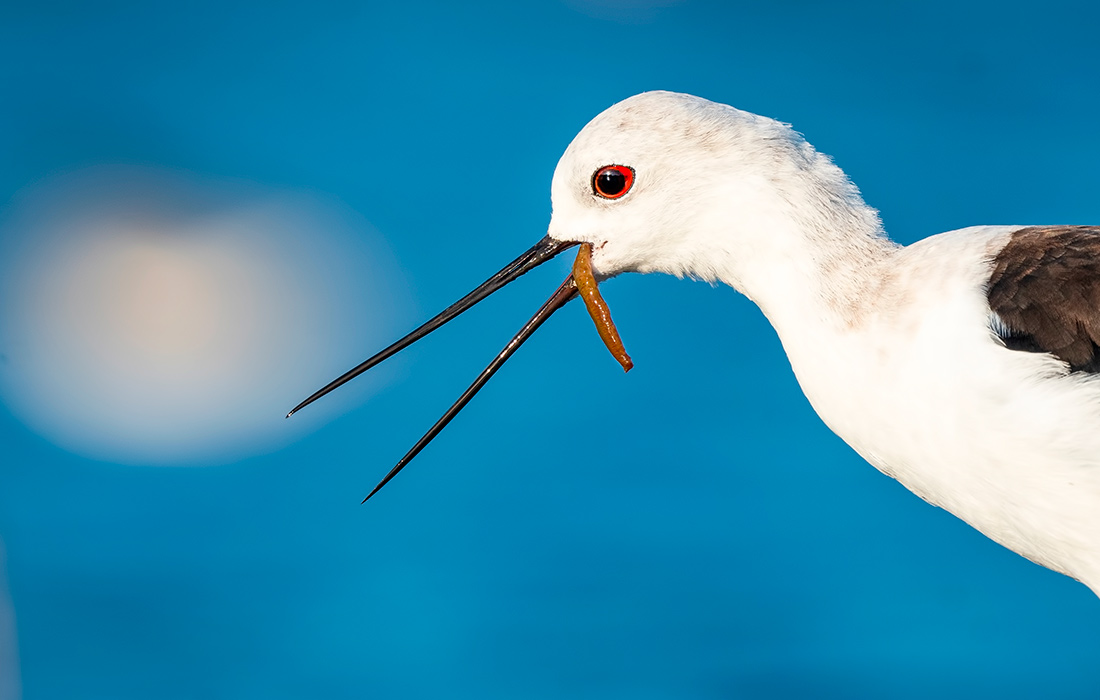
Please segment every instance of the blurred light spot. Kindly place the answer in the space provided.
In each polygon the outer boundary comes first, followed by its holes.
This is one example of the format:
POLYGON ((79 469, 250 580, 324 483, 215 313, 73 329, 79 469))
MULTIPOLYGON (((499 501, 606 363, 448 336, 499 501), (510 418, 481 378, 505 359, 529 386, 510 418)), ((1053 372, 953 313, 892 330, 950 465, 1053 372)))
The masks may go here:
POLYGON ((133 167, 102 167, 62 176, 28 189, 13 202, 0 225, 0 399, 31 428, 67 450, 98 459, 127 463, 182 464, 226 462, 284 444, 368 389, 373 379, 306 415, 284 422, 283 415, 303 397, 374 350, 407 297, 389 253, 369 224, 335 202, 300 193, 265 190, 255 185, 133 167))

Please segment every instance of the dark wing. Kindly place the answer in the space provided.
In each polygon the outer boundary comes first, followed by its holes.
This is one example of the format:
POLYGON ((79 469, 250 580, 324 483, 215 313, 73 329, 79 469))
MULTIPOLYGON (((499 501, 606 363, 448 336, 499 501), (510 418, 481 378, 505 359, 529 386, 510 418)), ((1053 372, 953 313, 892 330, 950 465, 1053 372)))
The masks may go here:
POLYGON ((999 319, 993 320, 993 327, 1009 349, 1024 351, 1049 353, 1066 362, 1072 371, 1100 372, 1100 226, 1048 226, 1023 228, 1013 233, 1009 242, 994 258, 988 293, 989 306, 999 319))

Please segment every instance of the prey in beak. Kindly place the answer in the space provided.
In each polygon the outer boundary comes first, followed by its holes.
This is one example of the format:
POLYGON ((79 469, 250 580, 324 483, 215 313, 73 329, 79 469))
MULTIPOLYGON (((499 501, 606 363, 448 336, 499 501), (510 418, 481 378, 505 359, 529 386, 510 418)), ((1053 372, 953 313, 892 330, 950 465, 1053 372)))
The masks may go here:
MULTIPOLYGON (((581 296, 602 340, 626 372, 634 366, 613 324, 608 307, 600 294, 591 264, 592 244, 584 243, 580 247, 571 273, 553 294, 478 376, 470 386, 373 489, 362 502, 368 500, 404 468, 465 406, 511 356, 553 313, 577 296, 581 296)), ((579 243, 568 241, 559 241, 546 236, 534 246, 465 296, 410 333, 321 388, 289 412, 288 417, 437 329, 520 276, 579 243)))

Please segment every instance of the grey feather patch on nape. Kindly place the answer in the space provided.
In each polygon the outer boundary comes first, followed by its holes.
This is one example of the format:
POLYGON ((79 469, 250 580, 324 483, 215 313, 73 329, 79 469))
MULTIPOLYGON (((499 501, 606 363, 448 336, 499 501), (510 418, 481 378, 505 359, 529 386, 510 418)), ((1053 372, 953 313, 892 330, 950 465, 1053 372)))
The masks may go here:
POLYGON ((1037 226, 1024 228, 1013 233, 1009 241, 994 258, 988 291, 988 301, 992 312, 991 327, 1011 350, 1049 353, 1066 363, 1071 371, 1100 372, 1100 226, 1037 226))

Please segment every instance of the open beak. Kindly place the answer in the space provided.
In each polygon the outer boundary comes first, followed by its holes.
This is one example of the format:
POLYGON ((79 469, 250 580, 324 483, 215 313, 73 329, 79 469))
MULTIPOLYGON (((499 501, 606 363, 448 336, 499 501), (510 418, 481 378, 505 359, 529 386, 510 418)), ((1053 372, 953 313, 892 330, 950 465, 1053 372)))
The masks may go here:
MULTIPOLYGON (((556 311, 579 294, 584 301, 601 337, 613 355, 628 372, 633 365, 611 320, 607 305, 600 295, 591 265, 591 244, 582 244, 571 273, 554 293, 479 375, 471 385, 365 498, 364 503, 402 470, 461 410, 521 345, 556 311)), ((288 417, 427 335, 528 271, 579 243, 556 240, 546 236, 534 246, 465 296, 410 333, 321 388, 289 412, 288 417)))

